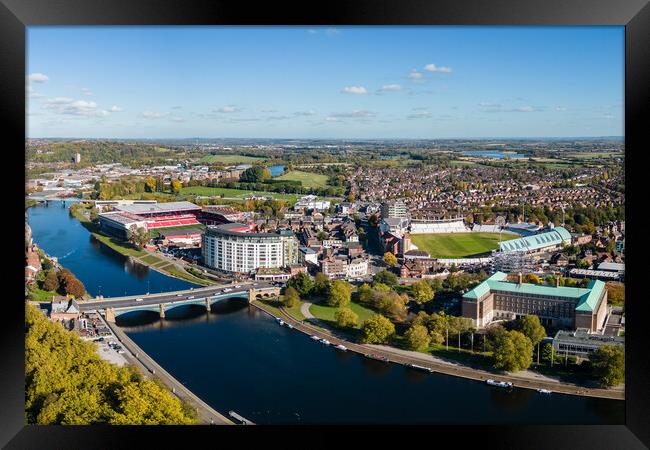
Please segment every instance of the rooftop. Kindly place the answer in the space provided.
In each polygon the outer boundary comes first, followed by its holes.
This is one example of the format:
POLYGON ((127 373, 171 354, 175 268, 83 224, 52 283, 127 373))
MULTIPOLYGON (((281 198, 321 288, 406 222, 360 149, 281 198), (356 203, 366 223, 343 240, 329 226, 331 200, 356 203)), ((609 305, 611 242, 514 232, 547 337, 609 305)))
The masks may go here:
POLYGON ((564 227, 556 227, 551 231, 545 232, 529 236, 502 242, 499 245, 502 252, 516 251, 530 251, 571 241, 571 235, 564 227))
POLYGON ((599 280, 594 280, 590 282, 587 288, 578 288, 562 286, 549 286, 526 283, 516 283, 505 281, 508 274, 501 272, 497 272, 471 290, 464 294, 464 298, 473 299, 477 299, 491 291, 497 291, 522 294, 525 295, 537 295, 551 297, 561 297, 571 299, 577 302, 576 311, 593 311, 596 307, 601 296, 605 288, 605 283, 599 280))
POLYGON ((201 209, 199 206, 187 201, 181 201, 179 202, 173 202, 150 204, 143 204, 121 205, 115 206, 115 209, 135 214, 156 213, 173 212, 183 210, 197 210, 201 209))
POLYGON ((609 336, 598 334, 590 334, 584 330, 568 331, 560 330, 555 334, 554 340, 558 340, 564 342, 585 343, 589 342, 618 345, 624 345, 625 339, 623 336, 609 336))

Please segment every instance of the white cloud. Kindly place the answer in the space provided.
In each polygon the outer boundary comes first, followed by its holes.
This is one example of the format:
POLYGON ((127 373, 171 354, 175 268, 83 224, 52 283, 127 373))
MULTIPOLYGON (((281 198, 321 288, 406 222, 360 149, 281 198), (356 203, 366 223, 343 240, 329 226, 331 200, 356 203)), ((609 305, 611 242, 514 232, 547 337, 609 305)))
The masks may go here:
POLYGON ((539 110, 531 106, 522 106, 517 108, 516 108, 512 111, 517 112, 532 112, 537 111, 539 110))
POLYGON ((223 113, 236 113, 241 111, 241 109, 236 107, 232 105, 227 105, 217 109, 216 112, 223 113))
POLYGON ((170 114, 167 112, 159 112, 149 111, 145 111, 142 113, 142 117, 147 118, 160 118, 168 116, 170 114))
POLYGON ((310 29, 306 31, 310 34, 316 34, 317 32, 318 31, 314 29, 310 29))
POLYGON ((74 100, 74 99, 67 97, 54 97, 46 100, 45 103, 44 108, 48 108, 53 107, 57 105, 62 105, 69 104, 75 101, 74 100))
POLYGON ((33 73, 28 76, 28 81, 33 82, 41 83, 49 80, 49 78, 47 75, 40 73, 33 73))
POLYGON ((434 64, 427 64, 424 68, 424 70, 431 72, 447 73, 451 73, 452 69, 449 67, 439 67, 434 64))
POLYGON ((92 91, 88 88, 81 88, 82 93, 87 96, 91 96, 93 95, 92 91))
POLYGON ((558 112, 565 111, 568 109, 565 107, 557 106, 556 108, 555 106, 555 111, 560 111, 558 112))
POLYGON ((294 115, 299 116, 312 116, 316 114, 317 113, 313 110, 309 110, 307 111, 297 111, 293 113, 294 115))
POLYGON ((381 92, 392 92, 401 91, 402 89, 401 85, 397 84, 390 84, 388 85, 384 85, 378 90, 381 92))
MULTIPOLYGON (((328 116, 330 118, 334 118, 338 119, 343 118, 364 118, 375 117, 376 114, 374 112, 363 110, 355 110, 351 112, 341 113, 333 113, 328 116)), ((328 118, 325 119, 328 120, 328 118)))
POLYGON ((348 86, 350 87, 346 87, 340 92, 345 93, 351 94, 362 95, 367 94, 368 92, 366 88, 362 86, 348 86))
POLYGON ((480 101, 479 106, 487 108, 493 108, 500 107, 501 105, 496 103, 490 102, 481 102, 480 101))
POLYGON ((409 75, 407 77, 413 80, 419 80, 423 78, 423 74, 414 69, 413 69, 409 75))
POLYGON ((417 119, 430 118, 432 117, 432 113, 427 111, 422 111, 424 112, 419 112, 411 114, 407 116, 407 119, 417 119))
POLYGON ((115 105, 111 107, 110 112, 121 112, 124 110, 120 107, 115 105))
POLYGON ((270 116, 266 117, 267 122, 268 121, 279 120, 286 120, 291 118, 290 116, 280 115, 278 116, 270 116))

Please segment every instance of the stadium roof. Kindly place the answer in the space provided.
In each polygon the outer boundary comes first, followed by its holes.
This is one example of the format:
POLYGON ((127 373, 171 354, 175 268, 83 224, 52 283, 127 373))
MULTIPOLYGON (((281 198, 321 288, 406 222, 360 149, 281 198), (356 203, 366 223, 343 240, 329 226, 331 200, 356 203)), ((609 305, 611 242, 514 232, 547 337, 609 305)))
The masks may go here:
POLYGON ((202 208, 188 201, 181 201, 179 202, 173 202, 150 204, 142 204, 120 205, 115 206, 115 209, 135 214, 158 213, 170 212, 186 210, 198 210, 202 208))
POLYGON ((490 277, 462 296, 469 299, 477 299, 492 291, 497 291, 522 294, 569 298, 577 302, 576 311, 593 311, 596 307, 605 287, 605 283, 599 280, 595 280, 590 282, 587 288, 578 288, 562 286, 558 287, 541 285, 526 283, 515 283, 505 281, 507 274, 501 272, 497 272, 490 277))
POLYGON ((499 243, 500 251, 504 252, 517 251, 531 251, 571 241, 571 235, 564 227, 557 227, 550 231, 546 232, 511 240, 499 243))

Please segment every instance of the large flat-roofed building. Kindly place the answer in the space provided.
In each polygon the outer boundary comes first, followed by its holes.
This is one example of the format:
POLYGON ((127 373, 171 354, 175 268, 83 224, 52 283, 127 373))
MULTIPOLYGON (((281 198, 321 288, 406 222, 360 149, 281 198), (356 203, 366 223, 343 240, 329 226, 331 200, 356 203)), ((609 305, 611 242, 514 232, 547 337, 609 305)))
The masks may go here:
POLYGON ((203 207, 197 218, 202 223, 209 225, 217 225, 226 223, 243 222, 245 219, 245 214, 228 206, 215 205, 213 206, 207 206, 203 207))
POLYGON ((605 324, 607 309, 607 292, 604 282, 597 280, 591 281, 586 288, 578 288, 558 286, 548 286, 525 283, 519 282, 506 282, 507 273, 497 272, 462 296, 462 316, 471 318, 477 328, 482 328, 494 321, 503 320, 513 320, 525 315, 538 315, 542 324, 576 329, 584 328, 592 332, 602 329, 605 324))
POLYGON ((121 238, 126 239, 129 227, 135 224, 138 228, 144 228, 148 230, 193 225, 199 225, 197 216, 201 211, 200 207, 190 202, 182 201, 180 202, 158 203, 131 203, 127 204, 119 203, 111 205, 115 211, 99 214, 100 228, 106 232, 121 238))
POLYGON ((499 245, 499 251, 504 252, 513 252, 538 253, 556 249, 560 249, 562 245, 571 243, 571 235, 564 227, 555 227, 552 230, 520 238, 502 242, 499 245))
POLYGON ((252 232, 248 225, 235 223, 213 226, 208 226, 203 234, 202 245, 202 252, 205 264, 210 267, 224 271, 240 273, 250 273, 260 268, 279 268, 298 263, 299 257, 299 244, 293 232, 288 230, 281 230, 276 233, 264 233, 252 232))
POLYGON ((592 334, 588 333, 584 330, 568 331, 561 330, 556 333, 552 343, 554 351, 558 359, 564 356, 574 356, 580 358, 588 358, 589 355, 605 344, 616 346, 624 346, 625 338, 621 336, 609 336, 598 334, 592 334))

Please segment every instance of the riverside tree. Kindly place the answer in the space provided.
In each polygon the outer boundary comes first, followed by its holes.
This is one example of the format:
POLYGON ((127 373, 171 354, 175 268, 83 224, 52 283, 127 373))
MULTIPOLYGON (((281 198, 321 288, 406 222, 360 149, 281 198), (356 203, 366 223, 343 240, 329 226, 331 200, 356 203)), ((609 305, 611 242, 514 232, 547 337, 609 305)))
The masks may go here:
POLYGON ((389 343, 395 333, 395 328, 392 322, 382 315, 376 314, 371 317, 364 322, 361 328, 362 333, 361 342, 366 343, 376 344, 389 343))
POLYGON ((625 354, 624 347, 605 344, 589 355, 589 359, 593 369, 593 373, 601 385, 605 387, 610 387, 618 385, 625 381, 625 354))
POLYGON ((283 298, 283 305, 288 308, 291 308, 298 305, 300 301, 300 297, 298 292, 294 287, 288 286, 285 291, 283 298))
POLYGON ((327 295, 331 284, 329 279, 326 275, 321 272, 318 272, 315 277, 314 286, 314 293, 320 295, 327 295))
POLYGON ((405 333, 404 335, 408 348, 412 350, 421 351, 425 350, 429 347, 431 340, 429 333, 426 327, 422 325, 412 325, 405 333))
POLYGON ((522 333, 516 330, 499 332, 495 336, 495 340, 492 344, 494 363, 494 368, 501 369, 511 372, 516 372, 528 368, 532 362, 533 346, 530 340, 522 333))
POLYGON ((515 330, 519 331, 529 338, 533 346, 535 346, 542 341, 546 335, 546 330, 541 324, 539 317, 535 315, 525 315, 514 322, 513 326, 515 330))
POLYGON ((352 286, 344 280, 335 280, 332 284, 329 290, 329 294, 327 300, 328 305, 333 306, 342 307, 346 306, 350 303, 351 299, 352 286))
POLYGON ((149 241, 149 232, 143 227, 138 227, 135 223, 129 227, 127 234, 127 240, 133 245, 139 249, 142 249, 149 241))
POLYGON ((71 295, 76 298, 80 298, 84 295, 86 291, 84 286, 82 282, 76 278, 76 277, 72 272, 67 269, 61 269, 58 273, 59 288, 59 292, 65 295, 71 295))
POLYGON ((306 296, 310 293, 313 288, 313 283, 308 274, 301 272, 291 277, 287 282, 287 287, 293 287, 298 293, 302 297, 306 296))
POLYGON ((43 289, 47 291, 56 291, 60 288, 59 279, 55 270, 52 269, 47 271, 47 273, 43 282, 43 289))
POLYGON ((341 328, 352 328, 356 327, 359 323, 359 316, 351 309, 347 307, 342 307, 337 309, 335 313, 335 320, 337 325, 341 328))

